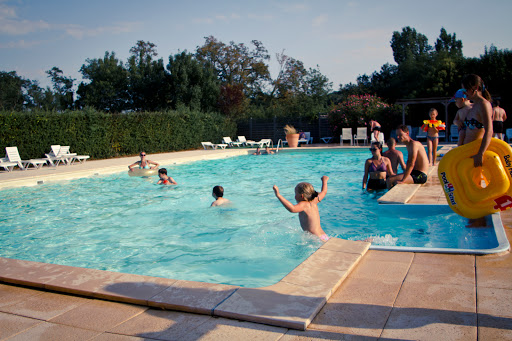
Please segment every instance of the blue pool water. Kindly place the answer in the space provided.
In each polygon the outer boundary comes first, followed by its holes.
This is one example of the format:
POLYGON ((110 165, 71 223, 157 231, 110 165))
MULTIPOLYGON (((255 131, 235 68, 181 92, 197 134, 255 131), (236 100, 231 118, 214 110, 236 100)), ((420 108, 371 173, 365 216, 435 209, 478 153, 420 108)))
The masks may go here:
POLYGON ((492 229, 465 229, 466 220, 455 214, 446 206, 392 208, 377 204, 377 198, 384 193, 368 193, 361 190, 364 160, 371 156, 368 150, 336 150, 332 151, 289 151, 267 156, 243 156, 167 166, 170 175, 178 182, 178 186, 156 186, 157 177, 149 178, 129 177, 125 172, 117 174, 22 188, 3 190, 0 201, 0 256, 12 258, 162 277, 255 287, 274 284, 314 252, 322 244, 318 239, 302 232, 296 214, 288 213, 274 196, 272 185, 278 185, 283 195, 293 202, 295 185, 302 181, 310 182, 320 192, 322 174, 330 177, 327 196, 319 205, 323 229, 331 236, 354 240, 372 238, 377 245, 456 248, 493 248, 497 242, 492 229), (225 197, 234 202, 231 207, 210 208, 212 187, 221 184, 225 190, 225 197))

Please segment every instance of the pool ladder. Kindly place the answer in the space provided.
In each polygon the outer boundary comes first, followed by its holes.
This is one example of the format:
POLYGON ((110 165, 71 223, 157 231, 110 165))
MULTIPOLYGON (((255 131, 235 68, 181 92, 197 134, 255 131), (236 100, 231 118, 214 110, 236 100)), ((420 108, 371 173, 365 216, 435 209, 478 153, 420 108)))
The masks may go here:
POLYGON ((283 148, 283 144, 282 139, 279 139, 276 146, 276 153, 280 152, 279 151, 279 147, 281 144, 281 148, 283 148))

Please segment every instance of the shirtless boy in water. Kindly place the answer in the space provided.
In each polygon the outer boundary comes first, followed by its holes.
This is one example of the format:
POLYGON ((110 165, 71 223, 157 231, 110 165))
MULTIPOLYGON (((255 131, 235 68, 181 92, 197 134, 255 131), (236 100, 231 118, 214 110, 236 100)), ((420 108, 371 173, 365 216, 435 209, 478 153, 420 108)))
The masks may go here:
POLYGON ((323 200, 327 192, 327 183, 330 177, 324 176, 321 178, 322 182, 322 189, 320 193, 316 192, 310 183, 302 182, 295 187, 295 199, 298 203, 294 205, 280 194, 278 187, 274 184, 273 189, 276 196, 285 208, 290 212, 295 213, 299 213, 299 220, 303 230, 319 237, 322 241, 326 242, 329 238, 325 233, 321 227, 319 213, 317 204, 323 200))
POLYGON ((226 200, 223 196, 224 194, 224 190, 222 186, 216 186, 213 188, 212 195, 216 200, 213 202, 212 203, 210 207, 225 205, 230 203, 232 202, 227 199, 226 200))

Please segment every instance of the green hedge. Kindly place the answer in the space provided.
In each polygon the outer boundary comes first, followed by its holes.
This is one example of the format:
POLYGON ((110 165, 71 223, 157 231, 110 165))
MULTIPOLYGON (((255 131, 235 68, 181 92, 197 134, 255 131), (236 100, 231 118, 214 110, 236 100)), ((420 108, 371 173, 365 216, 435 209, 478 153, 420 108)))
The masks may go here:
POLYGON ((41 111, 23 112, 0 112, 0 158, 6 146, 17 146, 22 159, 39 158, 50 151, 50 146, 54 144, 69 145, 72 152, 89 155, 94 159, 100 159, 139 154, 140 150, 149 153, 156 153, 194 149, 201 147, 200 141, 211 141, 215 143, 220 143, 223 136, 236 136, 236 124, 220 114, 196 112, 187 110, 174 111, 112 114, 100 112, 93 109, 85 109, 80 111, 54 112, 41 111))

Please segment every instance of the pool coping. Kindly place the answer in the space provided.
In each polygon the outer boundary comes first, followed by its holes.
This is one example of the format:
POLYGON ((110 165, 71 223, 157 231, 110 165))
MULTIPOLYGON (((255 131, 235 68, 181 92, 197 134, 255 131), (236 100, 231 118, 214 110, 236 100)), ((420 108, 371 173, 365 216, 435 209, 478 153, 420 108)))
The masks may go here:
POLYGON ((95 298, 128 303, 164 309, 203 314, 266 324, 293 329, 304 330, 369 249, 370 243, 331 238, 303 262, 277 283, 268 287, 254 288, 146 276, 22 260, 0 257, 0 282, 15 284, 95 298))
MULTIPOLYGON (((370 243, 332 238, 277 283, 268 287, 254 288, 137 275, 0 257, 0 282, 28 286, 53 291, 165 309, 210 315, 278 326, 292 329, 305 330, 319 311, 348 275, 357 265, 370 247, 370 243)), ((126 170, 126 165, 138 160, 138 156, 116 160, 123 165, 106 165, 102 167, 91 166, 95 161, 89 161, 87 169, 72 169, 76 166, 62 166, 57 169, 51 169, 47 172, 28 173, 20 171, 18 179, 0 179, 0 189, 16 187, 33 186, 50 182, 75 179, 90 176, 111 174, 126 170)), ((163 165, 214 159, 249 154, 255 149, 237 149, 185 152, 181 156, 176 153, 155 156, 151 158, 163 165)), ((322 149, 347 148, 345 147, 314 147, 315 150, 322 149)), ((306 150, 301 147, 286 150, 306 150)))

